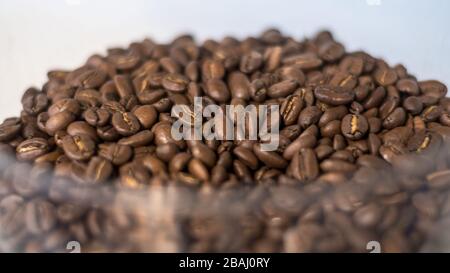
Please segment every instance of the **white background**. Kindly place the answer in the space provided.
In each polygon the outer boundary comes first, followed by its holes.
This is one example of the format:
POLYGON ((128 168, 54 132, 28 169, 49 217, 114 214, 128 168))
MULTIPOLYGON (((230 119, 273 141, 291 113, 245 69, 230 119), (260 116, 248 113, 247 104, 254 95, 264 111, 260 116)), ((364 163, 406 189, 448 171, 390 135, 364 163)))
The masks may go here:
POLYGON ((131 41, 151 37, 158 41, 166 41, 183 32, 192 32, 200 40, 207 38, 220 38, 228 34, 240 36, 255 35, 270 26, 275 26, 298 38, 311 35, 320 29, 327 28, 334 31, 336 37, 351 50, 363 49, 376 56, 383 57, 391 64, 402 63, 420 79, 437 79, 450 84, 450 0, 330 0, 298 1, 230 0, 213 1, 209 0, 170 0, 149 1, 139 0, 0 0, 0 119, 19 114, 21 93, 29 86, 41 87, 46 78, 46 70, 57 68, 70 69, 82 64, 92 53, 104 53, 107 47, 127 45, 131 41))

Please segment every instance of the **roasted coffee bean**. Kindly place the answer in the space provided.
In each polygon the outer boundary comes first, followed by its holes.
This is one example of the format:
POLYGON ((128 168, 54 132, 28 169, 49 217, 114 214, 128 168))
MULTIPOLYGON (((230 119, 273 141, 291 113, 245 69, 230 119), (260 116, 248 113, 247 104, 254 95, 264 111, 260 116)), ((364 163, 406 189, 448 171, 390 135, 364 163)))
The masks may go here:
POLYGON ((232 72, 228 78, 228 84, 232 99, 233 98, 237 98, 245 100, 248 100, 250 97, 250 82, 246 75, 242 73, 238 72, 232 72))
POLYGON ((78 121, 71 123, 67 128, 67 133, 72 136, 78 135, 82 135, 82 134, 86 135, 90 138, 95 141, 98 139, 97 133, 94 127, 91 126, 87 123, 83 121, 78 121))
POLYGON ((386 95, 386 90, 385 88, 380 86, 372 92, 371 93, 366 99, 363 104, 363 106, 367 109, 373 108, 379 106, 383 101, 386 95))
POLYGON ((334 105, 335 106, 348 104, 353 101, 354 97, 354 93, 349 91, 340 90, 336 87, 319 86, 314 89, 314 94, 315 96, 318 100, 330 105, 334 105))
POLYGON ((169 74, 162 78, 162 86, 166 89, 173 92, 181 92, 185 90, 189 82, 189 80, 184 76, 180 74, 169 74))
POLYGON ((22 104, 24 111, 31 115, 35 116, 36 115, 44 111, 48 104, 48 98, 46 94, 38 91, 34 89, 28 89, 25 93, 22 98, 22 104))
POLYGON ((431 122, 437 120, 441 116, 442 112, 442 107, 438 106, 430 106, 426 108, 423 111, 421 115, 422 119, 426 122, 431 122))
POLYGON ((298 82, 295 80, 287 80, 280 82, 270 86, 268 89, 267 94, 270 98, 280 98, 285 97, 293 93, 298 86, 298 82))
POLYGON ((57 131, 66 129, 69 124, 75 120, 75 116, 70 112, 68 111, 65 111, 54 114, 53 116, 50 116, 45 125, 46 132, 50 135, 53 136, 57 131))
POLYGON ((188 164, 188 169, 191 174, 198 179, 202 181, 208 181, 210 176, 207 168, 201 161, 195 158, 194 158, 190 160, 188 164))
POLYGON ((242 147, 237 147, 233 150, 233 154, 243 163, 253 170, 255 170, 258 166, 258 158, 253 154, 252 150, 242 147))
POLYGON ((331 138, 335 136, 336 135, 341 133, 341 121, 339 120, 334 120, 332 121, 320 128, 320 130, 322 137, 327 137, 331 138))
POLYGON ((376 69, 373 76, 374 76, 374 80, 380 85, 385 87, 393 84, 397 81, 398 77, 394 69, 392 69, 385 67, 381 67, 377 69, 376 69))
POLYGON ((414 96, 410 96, 403 101, 403 106, 405 109, 407 111, 413 115, 417 115, 418 114, 422 111, 423 107, 423 103, 422 102, 419 98, 414 96))
POLYGON ((97 126, 102 126, 106 125, 109 121, 111 116, 109 112, 104 109, 102 109, 95 107, 93 107, 88 109, 83 113, 83 117, 86 122, 92 126, 96 127, 97 126))
POLYGON ((42 234, 51 230, 55 226, 56 222, 56 210, 53 204, 50 203, 45 200, 41 199, 34 199, 27 203, 25 210, 25 220, 27 228, 31 233, 36 234, 42 234))
POLYGON ((206 91, 207 93, 211 98, 219 103, 223 103, 229 101, 230 97, 230 94, 228 89, 226 85, 222 80, 216 79, 211 79, 206 82, 206 91))
POLYGON ((110 144, 100 144, 99 146, 99 150, 98 154, 102 157, 110 161, 115 165, 122 165, 128 161, 129 161, 132 156, 133 152, 131 148, 128 146, 112 143, 110 144))
POLYGON ((342 133, 347 139, 354 140, 358 140, 364 137, 366 133, 367 133, 369 129, 369 125, 366 118, 362 115, 358 115, 348 114, 343 119, 341 125, 341 129, 342 133))
POLYGON ((344 172, 344 173, 356 171, 357 167, 353 164, 340 159, 326 159, 320 163, 320 167, 322 171, 327 172, 344 172))
POLYGON ((158 157, 159 158, 165 162, 169 162, 176 156, 179 151, 177 146, 176 145, 172 143, 167 143, 169 144, 164 144, 156 147, 156 151, 155 149, 156 154, 158 157))
POLYGON ((240 70, 244 73, 251 73, 258 69, 263 63, 263 56, 259 53, 255 51, 252 51, 247 54, 246 54, 241 58, 240 65, 240 70))
POLYGON ((47 140, 46 139, 38 138, 33 138, 27 140, 23 142, 18 146, 16 150, 17 154, 17 158, 20 160, 33 160, 43 155, 49 151, 50 149, 50 145, 49 145, 47 140))
POLYGON ((420 91, 418 83, 415 80, 411 79, 400 79, 396 84, 396 88, 401 92, 405 93, 408 95, 412 96, 416 96, 420 94, 420 91))
POLYGON ((137 147, 146 145, 150 143, 153 139, 153 133, 149 130, 145 130, 139 132, 134 135, 127 137, 121 139, 118 143, 119 144, 133 147, 137 147))
POLYGON ((319 176, 319 166, 317 158, 315 153, 313 149, 309 148, 301 149, 300 152, 295 154, 290 164, 291 169, 294 177, 302 181, 311 181, 319 176))
POLYGON ((134 114, 133 113, 125 112, 116 112, 112 117, 112 124, 119 134, 123 135, 124 136, 129 136, 134 134, 138 132, 140 128, 140 124, 138 120, 134 114))
POLYGON ((216 60, 209 59, 204 61, 201 67, 202 73, 202 77, 204 80, 215 79, 221 79, 224 77, 225 73, 225 69, 221 62, 217 60, 216 60))
POLYGON ((384 128, 388 129, 392 129, 396 127, 403 126, 406 120, 406 113, 404 109, 405 108, 398 107, 390 114, 384 119, 382 124, 384 128))
POLYGON ((261 146, 260 144, 255 144, 253 148, 253 152, 255 153, 256 157, 268 166, 274 168, 281 169, 286 167, 288 162, 281 156, 275 152, 268 151, 264 151, 261 146))
POLYGON ((284 125, 288 126, 292 125, 296 123, 298 119, 298 117, 303 107, 303 100, 302 100, 300 95, 298 94, 288 96, 285 101, 282 104, 280 109, 280 113, 283 119, 284 125))
POLYGON ((74 160, 86 160, 90 158, 95 152, 95 142, 90 138, 86 135, 78 135, 72 136, 68 135, 63 138, 62 143, 63 148, 66 155, 70 158, 74 160))
POLYGON ((317 123, 320 119, 322 115, 322 111, 319 107, 315 106, 309 106, 305 108, 300 112, 298 119, 299 124, 302 128, 306 128, 313 124, 317 123))
POLYGON ((110 177, 113 172, 113 165, 107 160, 101 157, 93 157, 90 161, 86 170, 86 178, 90 181, 95 182, 93 183, 98 183, 106 181, 110 177))
POLYGON ((212 167, 214 166, 216 162, 216 157, 217 159, 215 152, 205 145, 201 143, 195 143, 191 148, 191 152, 194 158, 196 158, 201 161, 207 166, 212 167))
POLYGON ((447 92, 447 87, 443 84, 439 82, 434 80, 429 80, 431 81, 425 81, 419 82, 419 87, 423 94, 430 97, 438 98, 442 98, 446 96, 447 92))

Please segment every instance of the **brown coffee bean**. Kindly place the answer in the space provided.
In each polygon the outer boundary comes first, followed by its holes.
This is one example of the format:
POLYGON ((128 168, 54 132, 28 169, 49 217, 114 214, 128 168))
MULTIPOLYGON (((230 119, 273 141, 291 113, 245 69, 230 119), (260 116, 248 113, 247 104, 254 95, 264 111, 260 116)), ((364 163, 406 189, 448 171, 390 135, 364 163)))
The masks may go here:
POLYGON ((208 181, 210 177, 209 174, 208 170, 204 164, 199 160, 195 158, 194 158, 190 160, 188 164, 188 169, 191 174, 198 179, 202 181, 208 181))
POLYGON ((95 129, 87 123, 83 121, 76 121, 72 123, 67 127, 67 133, 72 136, 79 135, 83 134, 88 136, 90 138, 95 141, 98 139, 97 133, 95 129))
POLYGON ((321 111, 319 107, 315 106, 308 106, 302 110, 298 118, 298 122, 299 124, 302 128, 306 128, 318 122, 321 117, 323 112, 321 111))
POLYGON ((38 89, 30 88, 23 94, 21 102, 22 102, 23 110, 27 113, 34 116, 44 111, 48 104, 48 98, 46 94, 37 90, 38 89))
POLYGON ((364 137, 367 132, 369 128, 369 126, 367 120, 364 116, 360 115, 356 115, 348 114, 343 119, 341 125, 341 129, 342 133, 347 139, 354 140, 358 140, 364 137))
POLYGON ((173 92, 183 92, 186 88, 189 82, 189 80, 184 76, 180 74, 168 74, 162 78, 162 86, 166 89, 173 92))
POLYGON ((339 120, 334 120, 332 121, 320 128, 320 130, 322 137, 327 137, 331 138, 335 136, 336 135, 341 133, 341 121, 339 120))
POLYGON ((105 126, 109 121, 111 116, 109 112, 107 110, 95 107, 91 107, 84 112, 83 115, 84 120, 90 125, 95 127, 100 126, 105 126))
POLYGON ((219 103, 223 103, 229 101, 230 97, 230 94, 228 89, 226 85, 222 80, 218 79, 211 79, 206 82, 206 91, 207 93, 211 98, 219 103))
POLYGON ((395 71, 395 70, 385 67, 381 67, 377 69, 376 69, 373 76, 374 76, 375 81, 380 85, 385 87, 393 84, 397 81, 398 77, 395 71))
POLYGON ((275 152, 268 151, 264 151, 261 149, 261 145, 257 143, 258 144, 254 144, 253 151, 257 158, 270 167, 280 169, 285 168, 288 164, 286 160, 281 156, 275 152))
POLYGON ((296 123, 298 119, 298 117, 303 107, 303 100, 302 100, 300 95, 298 94, 295 94, 288 96, 284 102, 282 104, 280 109, 280 113, 283 119, 284 125, 288 126, 292 125, 296 123))
POLYGON ((272 98, 279 98, 286 97, 294 92, 298 86, 298 82, 295 80, 286 80, 272 85, 268 88, 267 95, 272 98))
POLYGON ((399 91, 411 96, 416 96, 420 94, 419 86, 417 82, 415 80, 405 78, 407 79, 401 79, 396 83, 396 87, 399 91))
POLYGON ((216 162, 216 157, 217 159, 215 152, 202 143, 197 143, 191 147, 191 152, 194 158, 196 158, 201 161, 207 166, 209 167, 213 167, 214 166, 216 162))
POLYGON ((116 112, 112 117, 112 124, 119 134, 123 135, 124 136, 129 136, 134 134, 137 133, 140 128, 140 124, 138 120, 134 114, 133 113, 125 112, 116 112))
POLYGON ((423 81, 419 82, 419 85, 421 92, 427 96, 437 98, 442 98, 446 96, 447 92, 447 87, 443 84, 437 81, 433 80, 428 80, 430 81, 423 81))
POLYGON ((314 94, 315 96, 318 100, 330 105, 336 106, 341 105, 348 104, 353 101, 354 97, 354 93, 353 92, 341 90, 336 87, 320 86, 319 86, 314 89, 314 94))
POLYGON ((97 183, 105 182, 108 178, 109 179, 113 172, 113 165, 107 160, 101 157, 93 157, 90 161, 86 170, 86 178, 90 181, 97 183))
POLYGON ((98 154, 102 157, 108 160, 114 164, 115 165, 122 165, 129 161, 129 160, 132 156, 133 152, 131 148, 128 146, 113 143, 109 144, 100 144, 98 154))
POLYGON ((251 73, 258 69, 263 63, 263 58, 261 54, 255 51, 252 51, 242 56, 240 63, 240 70, 244 73, 251 73))
POLYGON ((380 86, 380 87, 377 88, 372 92, 370 94, 366 99, 363 104, 363 105, 365 108, 366 109, 377 107, 382 103, 386 95, 386 90, 385 88, 380 86))
POLYGON ((47 133, 52 136, 58 131, 66 129, 69 124, 75 120, 75 116, 70 112, 68 111, 64 111, 55 114, 49 118, 45 125, 45 128, 47 133))
POLYGON ((258 158, 253 154, 252 150, 242 147, 235 147, 237 148, 233 149, 233 154, 243 163, 253 170, 257 169, 258 165, 258 158))
POLYGON ((21 123, 19 119, 14 119, 12 120, 5 120, 0 126, 0 141, 8 141, 16 137, 17 135, 20 131, 22 127, 21 123))
POLYGON ((25 220, 27 228, 31 233, 36 234, 42 234, 51 230, 55 226, 56 222, 56 211, 54 205, 47 201, 42 199, 33 199, 26 205, 25 212, 25 220))
POLYGON ((313 149, 309 148, 305 148, 296 153, 293 158, 291 162, 290 167, 293 173, 293 176, 301 181, 311 181, 319 176, 319 166, 316 155, 313 149))
POLYGON ((33 160, 45 154, 50 150, 50 146, 47 140, 42 138, 33 138, 24 141, 20 143, 16 150, 17 154, 17 158, 20 160, 33 160))
POLYGON ((203 80, 216 79, 221 79, 224 77, 225 73, 225 69, 221 62, 217 60, 209 59, 204 61, 201 68, 202 68, 202 76, 203 80))
POLYGON ((245 100, 248 100, 250 97, 250 82, 246 75, 240 72, 234 72, 229 75, 228 79, 228 83, 229 89, 231 93, 232 98, 237 98, 245 100))
POLYGON ((384 119, 382 124, 384 128, 389 129, 393 129, 391 128, 398 127, 404 125, 404 124, 406 120, 406 113, 404 109, 400 107, 398 107, 390 114, 384 119))
POLYGON ((169 162, 176 156, 179 151, 177 146, 176 145, 172 143, 167 143, 169 144, 164 144, 156 147, 156 151, 155 149, 156 154, 158 157, 159 158, 165 162, 169 162))
POLYGON ((193 156, 187 153, 183 152, 177 154, 170 160, 169 167, 170 172, 175 173, 182 171, 187 165, 190 160, 191 160, 192 157, 193 156))
POLYGON ((63 138, 62 143, 65 154, 70 158, 74 160, 81 160, 81 161, 89 159, 95 152, 95 142, 86 135, 80 135, 72 136, 68 135, 63 138))
POLYGON ((282 59, 282 63, 288 65, 295 65, 300 69, 306 70, 313 69, 320 67, 323 63, 323 62, 316 54, 312 53, 301 53, 303 54, 298 54, 289 56, 282 59))
POLYGON ((442 190, 446 189, 450 187, 450 170, 442 170, 444 171, 439 171, 431 173, 426 176, 426 180, 427 180, 429 186, 434 189, 438 189, 442 190))
POLYGON ((425 108, 422 113, 421 115, 422 119, 426 122, 431 122, 436 120, 439 119, 443 111, 441 106, 429 106, 429 107, 425 108))
POLYGON ((418 114, 422 111, 423 107, 422 101, 417 97, 411 96, 410 96, 403 101, 403 107, 409 112, 413 115, 417 115, 418 114))
POLYGON ((344 173, 356 171, 357 167, 353 164, 339 159, 326 159, 320 163, 320 167, 323 172, 344 172, 344 173))
POLYGON ((136 147, 148 145, 153 139, 154 135, 153 134, 150 130, 145 130, 137 133, 131 136, 123 138, 118 142, 118 144, 127 146, 136 147))

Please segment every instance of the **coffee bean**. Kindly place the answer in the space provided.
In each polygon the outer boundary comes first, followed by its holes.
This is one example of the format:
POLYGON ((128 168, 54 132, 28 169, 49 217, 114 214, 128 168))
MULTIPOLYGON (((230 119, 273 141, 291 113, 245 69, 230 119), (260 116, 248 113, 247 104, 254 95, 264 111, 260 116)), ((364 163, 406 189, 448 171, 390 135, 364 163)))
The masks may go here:
POLYGON ((341 105, 347 104, 353 101, 354 97, 354 93, 349 91, 339 90, 338 88, 332 87, 323 86, 319 86, 314 89, 314 94, 317 99, 327 104, 336 106, 341 105))
POLYGON ((100 144, 98 154, 102 157, 110 161, 115 165, 122 165, 128 161, 132 156, 133 152, 131 148, 128 146, 113 143, 111 144, 100 144))
POLYGON ((180 74, 167 74, 162 80, 162 86, 166 89, 170 91, 177 92, 181 92, 185 90, 189 82, 189 80, 184 76, 180 74))
POLYGON ((421 116, 425 122, 429 122, 434 121, 438 119, 442 113, 442 107, 438 106, 430 106, 426 108, 425 108, 422 113, 421 116))
POLYGON ((41 234, 45 232, 49 231, 55 226, 56 222, 56 211, 54 205, 42 199, 35 199, 28 202, 25 209, 25 216, 27 229, 34 234, 41 234))
POLYGON ((253 148, 253 152, 255 153, 256 157, 268 166, 270 167, 279 169, 280 168, 284 168, 288 165, 286 160, 281 156, 274 152, 267 151, 263 151, 260 144, 255 144, 253 148))
POLYGON ((228 78, 228 84, 231 94, 232 98, 237 98, 245 100, 248 100, 250 97, 250 82, 246 75, 242 73, 238 72, 235 72, 230 74, 228 78))
POLYGON ((439 82, 434 80, 429 80, 431 81, 425 81, 419 82, 419 87, 423 94, 427 96, 438 98, 442 98, 446 96, 447 92, 447 87, 443 84, 439 82))
POLYGON ((225 69, 221 62, 217 60, 213 60, 209 59, 204 61, 201 68, 202 70, 202 77, 204 80, 215 79, 221 79, 224 77, 225 73, 225 69))
POLYGON ((252 51, 242 57, 240 63, 240 70, 244 73, 251 73, 253 72, 261 66, 263 62, 263 58, 261 54, 255 51, 252 51))
POLYGON ((87 123, 82 121, 78 121, 71 123, 67 128, 67 133, 72 136, 78 135, 82 135, 82 134, 86 135, 90 138, 95 141, 98 139, 97 133, 95 129, 87 123))
POLYGON ((406 117, 406 113, 404 109, 400 107, 398 107, 390 114, 384 119, 382 124, 384 128, 389 129, 393 129, 394 127, 398 127, 403 125, 405 123, 406 117))
POLYGON ((121 139, 118 143, 119 144, 133 147, 137 147, 146 145, 150 143, 153 139, 153 133, 149 130, 145 130, 139 132, 134 135, 127 137, 121 139))
POLYGON ((237 147, 233 150, 233 154, 243 163, 253 170, 255 170, 258 166, 258 158, 253 154, 252 150, 242 147, 237 147))
POLYGON ((419 86, 417 82, 415 80, 411 79, 400 79, 396 84, 396 88, 401 92, 405 93, 408 95, 412 96, 416 96, 420 94, 419 86))
POLYGON ((176 156, 179 151, 177 146, 175 144, 171 143, 166 143, 168 144, 159 145, 161 146, 156 147, 156 154, 158 157, 159 158, 165 162, 169 162, 176 156))
POLYGON ((48 98, 46 94, 35 89, 32 88, 27 90, 24 94, 22 98, 22 104, 24 111, 31 115, 35 116, 36 115, 44 111, 48 104, 48 98))
POLYGON ((194 158, 196 158, 201 161, 207 166, 212 167, 215 165, 216 161, 216 154, 209 148, 205 145, 200 143, 198 143, 191 147, 191 151, 194 158))
POLYGON ((317 158, 315 153, 313 149, 309 148, 306 148, 295 154, 290 164, 290 168, 292 168, 293 176, 301 181, 310 181, 318 177, 319 173, 319 167, 317 158))
POLYGON ((385 87, 393 84, 397 81, 398 77, 395 71, 395 70, 389 68, 383 67, 381 67, 374 71, 374 78, 376 82, 380 85, 385 87))
POLYGON ((303 100, 302 100, 300 95, 298 94, 293 94, 286 98, 286 99, 282 104, 280 109, 280 113, 283 119, 285 125, 288 126, 292 125, 296 123, 299 115, 303 107, 303 100))
POLYGON ((46 132, 50 135, 54 135, 57 131, 62 130, 64 130, 69 124, 75 120, 75 116, 70 112, 68 111, 65 111, 54 114, 52 117, 51 115, 45 125, 46 132))
POLYGON ((64 151, 68 157, 74 160, 86 160, 90 158, 95 152, 95 142, 86 135, 78 135, 72 136, 68 135, 63 138, 62 143, 64 151))
POLYGON ((211 79, 206 82, 206 91, 207 93, 211 98, 219 103, 223 103, 228 101, 230 98, 230 94, 228 89, 226 85, 222 80, 216 79, 211 79))
POLYGON ((341 125, 341 130, 343 135, 347 138, 351 140, 358 140, 364 137, 368 130, 369 129, 367 120, 364 116, 360 115, 356 115, 348 114, 343 119, 341 125))
POLYGON ((298 118, 298 122, 302 128, 306 128, 313 124, 317 123, 321 117, 323 112, 321 111, 319 107, 315 106, 308 106, 302 110, 298 118))
POLYGON ((423 107, 422 101, 417 97, 413 96, 410 96, 403 101, 403 107, 409 112, 413 115, 417 115, 418 114, 422 111, 423 107))
POLYGON ((113 172, 113 165, 107 160, 103 158, 99 157, 93 157, 90 161, 88 166, 86 170, 86 175, 87 179, 95 183, 103 182, 107 180, 111 175, 113 172))
POLYGON ((50 145, 49 145, 47 140, 46 139, 38 138, 33 138, 23 142, 18 146, 16 150, 18 159, 21 160, 33 160, 40 156, 45 154, 46 153, 50 150, 50 145))
POLYGON ((134 114, 133 113, 125 112, 116 112, 112 117, 112 124, 119 134, 123 135, 124 136, 129 136, 134 134, 138 132, 140 128, 140 124, 138 120, 134 114))
POLYGON ((296 80, 286 80, 272 85, 268 88, 267 95, 272 98, 278 98, 285 97, 293 93, 298 86, 298 84, 296 80))

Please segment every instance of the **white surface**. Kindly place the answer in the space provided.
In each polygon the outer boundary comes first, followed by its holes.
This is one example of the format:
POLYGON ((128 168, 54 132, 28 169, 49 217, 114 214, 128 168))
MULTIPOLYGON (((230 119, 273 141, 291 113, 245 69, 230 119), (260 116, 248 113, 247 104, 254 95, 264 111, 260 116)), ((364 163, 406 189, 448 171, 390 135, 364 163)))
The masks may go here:
POLYGON ((40 86, 45 82, 47 70, 55 68, 73 68, 83 63, 88 56, 95 52, 103 53, 107 47, 127 44, 133 40, 140 40, 147 36, 159 41, 165 41, 182 32, 190 31, 200 40, 207 38, 220 38, 227 34, 240 36, 255 35, 268 26, 275 26, 287 33, 299 38, 310 35, 323 28, 331 29, 339 40, 350 50, 363 49, 376 56, 384 57, 391 64, 402 63, 420 79, 435 78, 449 85, 450 43, 450 0, 331 0, 299 1, 229 0, 214 1, 208 0, 179 1, 159 0, 152 1, 132 0, 0 0, 0 119, 19 114, 21 93, 29 86, 40 86))

